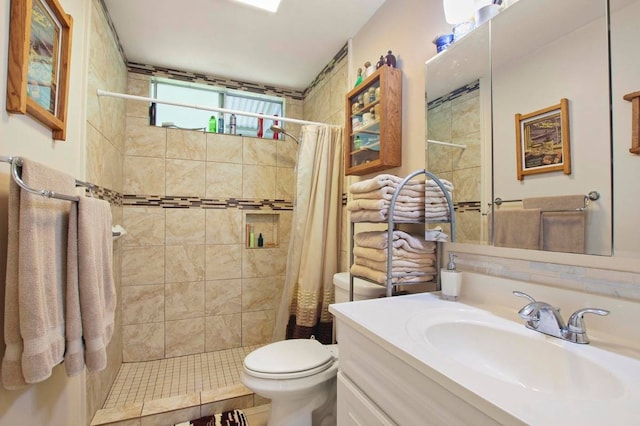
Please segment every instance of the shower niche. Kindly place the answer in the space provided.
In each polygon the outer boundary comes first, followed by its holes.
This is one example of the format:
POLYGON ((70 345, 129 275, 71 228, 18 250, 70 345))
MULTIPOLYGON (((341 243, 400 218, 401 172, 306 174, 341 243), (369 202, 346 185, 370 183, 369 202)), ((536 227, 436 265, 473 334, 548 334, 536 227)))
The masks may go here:
POLYGON ((259 212, 245 213, 245 233, 244 238, 245 244, 245 248, 250 249, 254 249, 275 248, 279 246, 280 232, 280 214, 267 212, 261 213, 259 212), (260 237, 262 237, 260 242, 260 237))

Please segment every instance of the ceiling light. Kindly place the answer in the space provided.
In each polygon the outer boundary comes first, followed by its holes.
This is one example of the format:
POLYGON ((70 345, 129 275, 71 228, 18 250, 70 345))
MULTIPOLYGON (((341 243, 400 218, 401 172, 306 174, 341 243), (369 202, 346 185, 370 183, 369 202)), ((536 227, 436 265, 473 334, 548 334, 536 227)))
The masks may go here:
POLYGON ((235 1, 255 7, 264 10, 275 13, 278 9, 281 0, 235 0, 235 1))

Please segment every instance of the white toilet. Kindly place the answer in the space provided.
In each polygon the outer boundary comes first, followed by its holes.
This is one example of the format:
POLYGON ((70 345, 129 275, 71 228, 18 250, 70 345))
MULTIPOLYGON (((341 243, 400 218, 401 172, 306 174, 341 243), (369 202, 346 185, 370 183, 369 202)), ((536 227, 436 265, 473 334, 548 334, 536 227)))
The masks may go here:
MULTIPOLYGON (((273 343, 255 350, 245 357, 242 378, 243 384, 259 395, 272 400, 268 425, 273 426, 327 426, 336 424, 336 377, 338 369, 338 345, 323 345, 314 339, 293 339, 273 343)), ((377 297, 385 294, 385 288, 357 279, 354 282, 354 301, 377 297)), ((334 274, 335 298, 336 303, 348 301, 349 272, 334 274)))
POLYGON ((244 385, 263 397, 271 399, 271 405, 268 426, 327 426, 336 424, 336 377, 338 369, 338 360, 337 345, 323 345, 314 339, 293 339, 273 343, 257 349, 245 357, 242 378, 244 385))

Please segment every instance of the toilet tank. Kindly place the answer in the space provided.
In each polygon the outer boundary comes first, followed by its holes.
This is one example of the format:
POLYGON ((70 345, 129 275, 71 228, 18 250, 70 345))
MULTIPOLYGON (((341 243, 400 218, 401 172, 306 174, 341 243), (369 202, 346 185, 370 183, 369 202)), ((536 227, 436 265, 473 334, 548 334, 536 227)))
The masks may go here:
MULTIPOLYGON (((358 278, 354 278, 354 301, 370 299, 386 296, 386 287, 366 281, 358 278)), ((335 273, 333 278, 335 294, 335 303, 348 302, 349 300, 349 277, 350 273, 348 272, 335 273)))

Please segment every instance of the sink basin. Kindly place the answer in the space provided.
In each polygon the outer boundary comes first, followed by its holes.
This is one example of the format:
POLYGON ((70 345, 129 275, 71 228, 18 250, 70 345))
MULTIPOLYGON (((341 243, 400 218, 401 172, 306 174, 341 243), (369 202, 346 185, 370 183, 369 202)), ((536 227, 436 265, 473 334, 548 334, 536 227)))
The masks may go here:
POLYGON ((473 309, 444 309, 440 312, 431 311, 427 314, 412 318, 406 325, 409 336, 420 344, 428 345, 442 356, 471 371, 532 391, 559 394, 572 398, 589 399, 615 399, 624 395, 625 388, 621 380, 588 355, 594 348, 567 342, 526 329, 524 325, 507 320, 485 311, 473 309))

